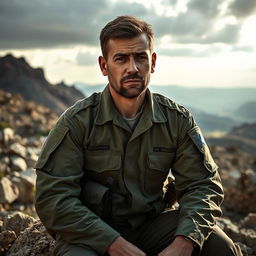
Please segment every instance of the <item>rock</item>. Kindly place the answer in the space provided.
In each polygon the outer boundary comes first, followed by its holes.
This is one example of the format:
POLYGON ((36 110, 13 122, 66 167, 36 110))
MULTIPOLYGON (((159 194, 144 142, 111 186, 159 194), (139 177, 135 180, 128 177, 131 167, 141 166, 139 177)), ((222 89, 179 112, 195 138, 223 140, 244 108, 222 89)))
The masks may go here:
POLYGON ((9 142, 13 140, 14 136, 14 130, 10 128, 4 128, 2 131, 0 138, 0 139, 3 143, 3 144, 7 145, 9 142))
POLYGON ((19 196, 18 192, 18 188, 6 177, 3 177, 0 181, 0 203, 11 203, 15 201, 18 197, 19 196))
POLYGON ((26 229, 15 241, 12 246, 7 253, 6 256, 21 256, 19 255, 26 256, 48 256, 52 255, 52 251, 54 246, 54 241, 52 237, 48 234, 44 226, 39 221, 36 223, 31 227, 26 229))
POLYGON ((9 148, 10 152, 20 156, 23 158, 26 158, 26 148, 20 144, 16 142, 16 143, 11 144, 9 148))
POLYGON ((6 216, 4 219, 4 223, 3 228, 5 230, 9 230, 14 231, 17 237, 27 228, 32 227, 36 221, 34 218, 20 212, 15 212, 11 214, 6 216))
POLYGON ((256 231, 255 231, 251 229, 241 229, 240 232, 241 239, 246 245, 250 247, 256 252, 256 231))
POLYGON ((253 252, 253 250, 244 244, 240 242, 235 243, 238 245, 239 245, 240 248, 244 256, 253 255, 251 256, 255 255, 253 252))
POLYGON ((245 214, 252 212, 256 212, 256 197, 254 196, 256 192, 256 174, 253 170, 249 169, 242 172, 240 177, 235 179, 230 176, 226 174, 222 175, 224 188, 225 196, 224 206, 229 210, 245 214))
POLYGON ((28 169, 28 170, 21 172, 20 175, 25 178, 29 179, 29 182, 34 185, 36 184, 36 180, 37 176, 36 175, 36 171, 33 169, 28 169))
POLYGON ((27 165, 24 159, 18 156, 11 156, 11 161, 12 165, 11 165, 13 170, 16 171, 25 171, 27 169, 27 165))
POLYGON ((15 184, 18 189, 19 193, 18 200, 19 203, 29 204, 34 202, 35 181, 36 177, 35 176, 35 171, 31 170, 26 170, 28 171, 21 172, 20 175, 12 178, 12 182, 15 184))
POLYGON ((12 244, 16 239, 17 237, 14 231, 8 230, 1 232, 0 235, 0 256, 2 251, 2 253, 6 251, 10 248, 12 244))
POLYGON ((255 229, 256 227, 256 213, 249 213, 243 221, 241 221, 240 226, 244 228, 255 229))
POLYGON ((35 166, 36 162, 37 162, 38 156, 35 154, 32 154, 28 155, 26 159, 26 164, 27 162, 28 167, 32 167, 35 166))

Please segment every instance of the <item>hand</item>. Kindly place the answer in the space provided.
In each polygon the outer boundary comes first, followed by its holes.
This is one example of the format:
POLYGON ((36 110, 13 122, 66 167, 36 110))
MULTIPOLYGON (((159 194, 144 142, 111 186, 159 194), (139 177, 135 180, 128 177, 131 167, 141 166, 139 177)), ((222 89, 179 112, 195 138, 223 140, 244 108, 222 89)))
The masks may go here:
POLYGON ((176 236, 173 242, 161 252, 157 255, 160 256, 191 256, 193 251, 194 246, 192 241, 190 241, 186 240, 183 236, 176 236))
POLYGON ((146 254, 138 248, 120 236, 110 245, 107 251, 110 256, 146 256, 146 254))

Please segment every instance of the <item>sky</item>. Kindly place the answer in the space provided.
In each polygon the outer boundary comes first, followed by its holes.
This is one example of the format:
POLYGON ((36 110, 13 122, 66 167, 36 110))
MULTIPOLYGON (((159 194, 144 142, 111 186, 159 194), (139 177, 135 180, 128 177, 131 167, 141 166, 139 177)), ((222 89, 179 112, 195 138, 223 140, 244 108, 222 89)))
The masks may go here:
POLYGON ((133 15, 151 24, 155 34, 155 51, 158 57, 155 71, 151 79, 151 84, 158 85, 179 85, 193 87, 256 87, 256 0, 103 0, 0 0, 0 56, 10 53, 17 57, 23 56, 34 67, 44 67, 46 78, 52 83, 57 83, 61 81, 71 84, 78 82, 89 84, 98 84, 107 83, 106 78, 102 76, 97 61, 98 57, 101 53, 99 45, 99 33, 106 23, 120 15, 133 15))

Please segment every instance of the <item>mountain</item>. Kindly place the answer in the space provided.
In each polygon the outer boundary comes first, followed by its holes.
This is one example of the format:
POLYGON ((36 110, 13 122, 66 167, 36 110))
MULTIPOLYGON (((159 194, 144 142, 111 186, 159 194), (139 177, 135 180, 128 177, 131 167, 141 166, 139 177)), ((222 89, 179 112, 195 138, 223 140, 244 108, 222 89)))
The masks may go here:
POLYGON ((230 132, 223 136, 219 137, 209 137, 208 136, 207 141, 209 144, 221 146, 228 147, 235 149, 235 148, 248 153, 256 155, 256 123, 252 123, 250 124, 243 124, 239 126, 233 128, 230 132))
POLYGON ((252 120, 256 121, 256 101, 251 101, 243 104, 234 111, 234 115, 241 120, 245 121, 252 120))
POLYGON ((24 58, 16 58, 10 54, 0 58, 0 89, 7 91, 11 93, 18 93, 22 95, 25 100, 33 101, 43 105, 48 108, 52 110, 59 115, 76 101, 84 97, 84 94, 82 93, 73 86, 68 86, 63 83, 55 84, 50 84, 45 78, 43 69, 39 68, 33 68, 28 64, 24 58))

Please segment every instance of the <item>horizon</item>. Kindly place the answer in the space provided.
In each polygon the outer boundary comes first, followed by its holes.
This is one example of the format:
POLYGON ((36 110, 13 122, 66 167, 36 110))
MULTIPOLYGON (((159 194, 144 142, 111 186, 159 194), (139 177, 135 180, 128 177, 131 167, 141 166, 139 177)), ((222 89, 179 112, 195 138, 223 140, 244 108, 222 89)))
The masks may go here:
POLYGON ((27 0, 21 1, 0 1, 0 9, 5 11, 0 16, 1 25, 0 55, 12 54, 17 57, 23 56, 32 67, 40 67, 44 69, 47 80, 54 84, 63 80, 68 84, 73 84, 78 81, 89 84, 107 83, 107 79, 102 76, 97 60, 101 53, 98 39, 100 31, 107 22, 120 15, 131 15, 136 16, 151 24, 155 33, 155 51, 158 55, 156 66, 156 71, 152 76, 150 84, 165 86, 176 84, 191 88, 197 87, 202 88, 256 88, 256 35, 254 31, 256 26, 256 0, 178 0, 174 1, 158 0, 126 0, 122 1, 112 0, 99 0, 99 6, 88 0, 77 0, 73 3, 63 0, 62 5, 56 0, 47 0, 37 3, 27 0))

